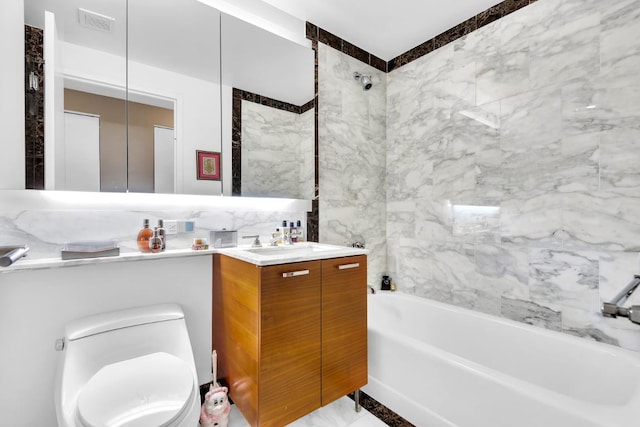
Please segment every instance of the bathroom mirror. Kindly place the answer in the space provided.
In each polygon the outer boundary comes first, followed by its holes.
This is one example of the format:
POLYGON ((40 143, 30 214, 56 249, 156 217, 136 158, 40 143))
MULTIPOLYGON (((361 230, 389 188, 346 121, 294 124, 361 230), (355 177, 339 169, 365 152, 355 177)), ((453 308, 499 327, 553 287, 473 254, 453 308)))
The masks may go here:
POLYGON ((222 56, 222 87, 232 88, 232 195, 237 196, 266 197, 280 197, 310 199, 314 197, 315 156, 314 131, 314 54, 312 49, 269 32, 226 14, 222 14, 221 21, 222 56))
MULTIPOLYGON (((34 148, 26 152, 37 154, 31 162, 27 159, 27 176, 45 172, 46 176, 40 177, 46 189, 70 189, 90 191, 122 191, 194 194, 231 194, 231 166, 231 149, 232 87, 284 102, 299 105, 313 98, 313 51, 235 19, 195 0, 72 0, 25 0, 25 24, 45 29, 44 10, 52 12, 50 20, 56 28, 45 31, 53 41, 47 45, 56 67, 52 78, 40 77, 40 91, 55 94, 55 101, 43 108, 38 119, 38 106, 32 126, 27 125, 27 141, 40 138, 48 141, 43 148, 32 142, 34 148), (200 151, 222 152, 222 179, 197 179, 196 153, 200 151), (303 79, 306 85, 306 94, 293 95, 303 79), (306 65, 294 65, 301 60, 300 49, 307 52, 302 58, 306 65), (75 139, 64 136, 68 127, 68 135, 81 135, 75 139), (73 141, 66 150, 67 138, 73 141)), ((291 165, 313 156, 313 147, 304 155, 292 149, 296 144, 277 139, 278 143, 261 152, 252 153, 251 144, 245 143, 245 173, 276 169, 253 158, 293 158, 291 165), (278 145, 285 149, 279 154, 274 150, 278 145)), ((260 190, 251 192, 252 196, 313 197, 312 184, 309 191, 271 193, 260 190)), ((251 188, 249 180, 258 175, 259 182, 276 182, 279 171, 269 178, 263 173, 246 176, 245 190, 251 188)), ((265 129, 276 120, 261 123, 263 134, 278 135, 278 125, 265 129)), ((301 176, 300 172, 286 176, 289 183, 301 176)), ((37 178, 27 182, 27 188, 37 188, 37 178)))

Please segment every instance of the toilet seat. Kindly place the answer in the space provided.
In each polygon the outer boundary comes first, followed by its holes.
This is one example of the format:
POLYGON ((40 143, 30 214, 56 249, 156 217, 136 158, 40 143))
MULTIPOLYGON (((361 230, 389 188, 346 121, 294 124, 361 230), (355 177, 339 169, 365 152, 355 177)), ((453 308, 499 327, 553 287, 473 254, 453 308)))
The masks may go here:
POLYGON ((90 427, 104 426, 115 427, 146 427, 150 426, 169 427, 182 420, 192 405, 195 397, 194 376, 189 366, 180 359, 167 353, 154 353, 104 366, 85 385, 79 395, 76 413, 76 419, 81 426, 90 427))

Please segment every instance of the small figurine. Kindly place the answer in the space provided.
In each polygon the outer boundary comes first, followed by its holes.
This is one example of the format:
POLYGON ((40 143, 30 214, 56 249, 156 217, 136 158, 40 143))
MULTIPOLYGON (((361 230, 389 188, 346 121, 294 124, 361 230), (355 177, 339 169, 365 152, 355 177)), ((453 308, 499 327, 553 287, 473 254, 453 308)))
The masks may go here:
POLYGON ((205 394, 205 401, 201 408, 200 419, 200 425, 203 427, 227 427, 230 410, 230 405, 227 398, 227 387, 213 387, 205 394))
POLYGON ((217 354, 215 350, 212 353, 212 364, 213 380, 209 390, 205 396, 205 400, 201 408, 200 417, 200 425, 203 427, 227 427, 230 410, 230 405, 227 397, 228 387, 221 387, 217 382, 217 354))

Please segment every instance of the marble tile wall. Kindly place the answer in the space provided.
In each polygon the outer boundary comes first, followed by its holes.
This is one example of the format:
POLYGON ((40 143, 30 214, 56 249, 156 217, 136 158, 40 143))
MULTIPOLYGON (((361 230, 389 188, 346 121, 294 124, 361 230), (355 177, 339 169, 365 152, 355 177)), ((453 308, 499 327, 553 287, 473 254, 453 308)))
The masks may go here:
MULTIPOLYGON (((640 84, 636 76, 640 65, 640 0, 540 0, 456 40, 387 74, 387 221, 388 269, 401 291, 640 351, 640 329, 625 319, 603 319, 599 313, 599 302, 610 299, 640 271, 640 172, 640 84)), ((630 301, 640 302, 640 294, 630 301)))
POLYGON ((319 208, 319 238, 321 242, 349 245, 357 241, 364 241, 369 251, 368 280, 371 285, 379 284, 386 267, 386 204, 385 181, 386 147, 385 143, 386 127, 386 77, 385 73, 323 43, 318 43, 318 104, 319 208), (356 71, 372 76, 373 88, 365 92, 352 75, 356 71))
POLYGON ((241 112, 242 116, 242 142, 241 155, 242 195, 252 197, 282 197, 302 199, 312 199, 314 195, 314 143, 313 110, 308 110, 301 114, 274 108, 253 102, 242 100, 241 112))

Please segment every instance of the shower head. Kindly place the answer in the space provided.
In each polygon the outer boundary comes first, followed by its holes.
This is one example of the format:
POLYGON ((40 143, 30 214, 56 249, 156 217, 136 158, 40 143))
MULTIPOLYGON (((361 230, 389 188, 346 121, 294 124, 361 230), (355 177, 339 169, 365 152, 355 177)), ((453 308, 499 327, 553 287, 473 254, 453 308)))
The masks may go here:
POLYGON ((356 81, 359 81, 362 87, 363 91, 367 91, 371 89, 373 85, 372 81, 371 76, 364 75, 358 72, 354 72, 353 76, 356 81))

